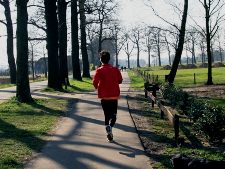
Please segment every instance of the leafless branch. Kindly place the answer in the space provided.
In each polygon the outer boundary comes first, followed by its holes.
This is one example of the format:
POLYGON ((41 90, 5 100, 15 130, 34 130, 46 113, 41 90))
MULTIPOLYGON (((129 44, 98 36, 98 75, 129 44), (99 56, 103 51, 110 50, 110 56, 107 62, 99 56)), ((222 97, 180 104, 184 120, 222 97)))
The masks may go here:
POLYGON ((5 22, 2 20, 0 20, 0 23, 4 24, 6 26, 7 25, 6 22, 5 22))
POLYGON ((35 7, 45 9, 45 7, 44 6, 36 5, 30 5, 26 6, 29 8, 30 7, 35 7))
POLYGON ((150 5, 150 6, 146 4, 146 6, 150 7, 153 11, 155 15, 165 22, 179 30, 179 28, 174 24, 172 24, 168 21, 159 15, 154 9, 152 5, 150 5))
POLYGON ((38 28, 39 29, 43 30, 45 33, 47 29, 43 27, 38 25, 34 20, 30 20, 29 22, 28 20, 28 24, 32 25, 38 28))

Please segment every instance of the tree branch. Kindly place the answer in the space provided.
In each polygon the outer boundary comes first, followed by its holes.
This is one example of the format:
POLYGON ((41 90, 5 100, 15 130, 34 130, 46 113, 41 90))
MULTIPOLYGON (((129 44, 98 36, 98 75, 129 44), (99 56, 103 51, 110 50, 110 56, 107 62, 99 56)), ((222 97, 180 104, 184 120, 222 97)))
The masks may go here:
POLYGON ((146 6, 150 7, 153 11, 155 15, 165 22, 179 30, 180 30, 176 25, 171 23, 162 17, 156 12, 152 6, 151 4, 150 6, 146 4, 146 6))
POLYGON ((6 22, 5 22, 2 20, 0 20, 0 23, 5 24, 3 25, 7 26, 6 22))
POLYGON ((44 9, 46 8, 44 6, 36 5, 28 5, 27 8, 32 7, 36 7, 44 9))
POLYGON ((31 41, 43 41, 48 39, 46 38, 30 38, 29 36, 28 40, 31 41))
POLYGON ((47 29, 43 27, 38 25, 35 21, 31 20, 27 22, 29 23, 28 24, 32 25, 38 28, 39 29, 43 30, 45 33, 47 30, 47 29))

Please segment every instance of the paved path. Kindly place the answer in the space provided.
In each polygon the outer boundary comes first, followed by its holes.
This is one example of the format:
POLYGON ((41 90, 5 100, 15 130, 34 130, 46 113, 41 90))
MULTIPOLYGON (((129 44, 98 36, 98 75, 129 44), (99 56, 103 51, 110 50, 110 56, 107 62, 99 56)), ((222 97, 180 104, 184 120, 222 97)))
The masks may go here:
MULTIPOLYGON (((97 97, 97 92, 93 92, 85 94, 72 95, 70 96, 79 98, 79 103, 74 104, 73 108, 66 118, 63 121, 54 135, 50 139, 40 153, 36 154, 32 160, 26 165, 26 169, 153 169, 150 165, 149 160, 145 153, 129 113, 128 109, 126 95, 127 97, 127 92, 130 86, 130 80, 126 72, 123 72, 122 75, 124 80, 120 87, 121 89, 121 99, 119 100, 117 121, 115 127, 113 128, 114 140, 113 144, 106 141, 106 136, 104 124, 104 118, 100 103, 97 97)), ((37 96, 46 96, 46 94, 33 93, 32 97, 37 96)), ((59 97, 70 97, 67 95, 62 95, 59 97)))

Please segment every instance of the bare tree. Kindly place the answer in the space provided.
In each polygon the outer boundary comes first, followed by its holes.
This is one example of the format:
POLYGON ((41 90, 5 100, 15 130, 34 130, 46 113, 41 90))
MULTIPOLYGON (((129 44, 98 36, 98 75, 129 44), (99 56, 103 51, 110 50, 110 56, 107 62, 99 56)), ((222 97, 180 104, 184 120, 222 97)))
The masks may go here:
POLYGON ((60 80, 59 72, 58 45, 58 23, 56 10, 57 10, 56 2, 58 2, 55 0, 44 0, 45 10, 45 14, 47 30, 47 40, 48 60, 48 87, 58 89, 62 89, 62 84, 60 80))
POLYGON ((0 0, 0 5, 2 5, 5 9, 5 14, 6 22, 0 20, 0 23, 2 23, 6 26, 7 32, 7 49, 8 61, 10 72, 10 79, 12 84, 16 84, 16 66, 14 57, 13 40, 13 26, 11 17, 11 13, 9 0, 0 0))
POLYGON ((77 5, 78 0, 72 0, 71 3, 71 27, 72 49, 72 62, 73 74, 73 78, 78 80, 82 80, 81 73, 79 57, 79 46, 78 27, 78 3, 77 5))
POLYGON ((65 84, 66 83, 69 85, 68 71, 67 58, 67 27, 66 18, 67 4, 69 3, 64 0, 58 0, 58 18, 59 26, 58 30, 59 34, 59 65, 61 83, 65 84), (66 78, 66 81, 65 80, 66 78))
POLYGON ((128 62, 128 69, 130 69, 130 57, 132 52, 134 48, 134 43, 131 44, 133 44, 130 49, 130 42, 129 44, 130 38, 128 33, 125 33, 125 37, 124 50, 127 56, 128 62))
POLYGON ((184 0, 184 8, 182 18, 181 27, 179 31, 180 32, 179 36, 179 40, 178 47, 176 50, 176 52, 172 67, 169 75, 168 82, 172 84, 174 81, 176 74, 179 62, 180 62, 181 57, 183 49, 185 35, 186 25, 187 16, 188 8, 188 0, 184 0))
POLYGON ((130 37, 131 41, 135 44, 137 51, 137 67, 140 67, 140 53, 141 49, 140 47, 142 38, 143 38, 141 33, 142 31, 141 27, 136 26, 136 27, 132 29, 131 35, 130 37))
POLYGON ((80 21, 81 37, 81 48, 83 64, 83 77, 90 77, 89 67, 89 63, 87 50, 86 33, 86 24, 85 7, 85 1, 87 0, 79 0, 79 5, 80 17, 80 21))
POLYGON ((112 15, 114 14, 118 6, 118 4, 113 1, 115 0, 100 0, 102 1, 96 0, 90 0, 88 6, 90 8, 87 8, 91 10, 87 11, 92 14, 93 17, 90 16, 89 19, 88 23, 95 23, 99 25, 99 29, 98 34, 99 38, 98 45, 98 51, 99 53, 102 49, 102 44, 105 40, 109 40, 111 38, 107 37, 104 37, 104 31, 110 29, 106 26, 112 21, 113 21, 112 15))
POLYGON ((118 26, 119 25, 115 23, 114 28, 113 30, 112 28, 112 38, 111 42, 113 41, 116 43, 112 43, 114 52, 115 52, 116 56, 116 67, 119 67, 118 62, 118 57, 119 53, 121 50, 124 44, 124 38, 125 37, 121 36, 118 35, 121 30, 122 29, 118 26))
POLYGON ((152 35, 153 37, 153 28, 151 27, 147 28, 146 27, 146 32, 145 36, 146 38, 145 43, 147 48, 148 56, 148 67, 152 66, 151 65, 151 51, 153 47, 153 43, 154 44, 152 37, 153 39, 152 35))
POLYGON ((211 45, 211 41, 215 35, 218 30, 220 24, 223 19, 224 15, 221 14, 221 9, 222 11, 223 7, 225 4, 223 1, 207 0, 199 0, 200 4, 201 3, 205 10, 205 29, 201 27, 198 23, 196 23, 198 27, 202 31, 200 31, 203 37, 205 37, 207 45, 208 66, 208 78, 206 83, 207 85, 211 85, 213 84, 212 77, 212 56, 211 45), (214 20, 215 22, 212 21, 214 20))
POLYGON ((197 29, 191 29, 188 31, 187 32, 186 36, 187 40, 191 45, 192 46, 188 46, 188 50, 192 55, 192 64, 196 63, 196 57, 195 50, 196 52, 195 48, 198 41, 199 35, 197 31, 195 30, 197 29))
POLYGON ((27 6, 28 0, 16 0, 17 10, 17 85, 16 96, 19 101, 24 102, 29 102, 33 100, 30 93, 29 79, 28 74, 28 40, 27 21, 28 16, 27 11, 27 6))

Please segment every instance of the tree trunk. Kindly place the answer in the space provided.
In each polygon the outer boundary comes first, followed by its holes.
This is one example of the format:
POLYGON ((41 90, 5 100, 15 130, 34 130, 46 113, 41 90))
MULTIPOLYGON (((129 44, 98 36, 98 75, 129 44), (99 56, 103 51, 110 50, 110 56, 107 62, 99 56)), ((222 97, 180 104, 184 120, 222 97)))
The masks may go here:
POLYGON ((80 81, 82 80, 81 73, 80 65, 79 52, 79 47, 78 30, 78 16, 77 1, 79 0, 72 0, 71 3, 71 24, 72 42, 72 61, 73 75, 73 79, 80 80, 80 81))
POLYGON ((210 41, 210 32, 209 28, 210 30, 209 26, 210 22, 209 19, 210 21, 209 6, 208 8, 206 0, 204 0, 205 9, 206 15, 206 35, 207 47, 208 63, 208 76, 207 83, 205 84, 209 85, 213 85, 212 78, 212 58, 211 51, 210 46, 211 48, 210 41))
POLYGON ((10 7, 9 0, 4 0, 3 3, 3 5, 5 9, 6 24, 7 32, 7 49, 8 61, 10 72, 10 79, 11 84, 16 84, 16 66, 14 56, 13 33, 13 28, 11 16, 11 12, 10 7))
POLYGON ((161 57, 160 44, 160 30, 157 35, 157 48, 159 61, 159 66, 161 66, 161 57))
POLYGON ((47 36, 47 40, 48 60, 48 87, 58 89, 62 89, 62 85, 60 79, 59 72, 59 68, 58 49, 58 25, 56 9, 57 10, 56 2, 58 1, 54 0, 44 0, 45 10, 45 15, 47 30, 46 29, 47 36))
POLYGON ((102 49, 102 37, 103 27, 103 23, 104 22, 100 21, 100 25, 99 36, 99 40, 98 44, 99 42, 98 52, 100 53, 102 49))
POLYGON ((152 48, 148 47, 148 67, 151 67, 150 57, 151 55, 151 49, 152 48))
POLYGON ((66 16, 67 4, 65 0, 58 0, 58 10, 59 26, 58 30, 59 32, 59 62, 60 66, 59 71, 60 69, 60 75, 61 83, 63 84, 67 83, 69 85, 68 71, 67 58, 67 31, 66 16), (67 81, 64 80, 67 79, 67 81))
POLYGON ((90 77, 90 74, 89 63, 87 50, 86 35, 86 19, 84 5, 85 7, 85 0, 79 0, 80 19, 81 38, 81 48, 83 64, 83 77, 90 77))
POLYGON ((140 61, 139 63, 140 59, 140 52, 139 43, 138 42, 136 43, 137 47, 137 67, 140 67, 140 61))
POLYGON ((28 41, 27 22, 28 15, 27 12, 27 4, 28 0, 16 0, 17 10, 17 85, 16 96, 19 101, 24 102, 29 102, 33 100, 30 93, 29 79, 28 74, 28 41))
POLYGON ((188 0, 184 0, 184 10, 182 18, 181 28, 179 36, 179 40, 178 47, 176 50, 176 52, 172 67, 169 75, 168 81, 171 85, 173 83, 176 75, 177 70, 181 57, 183 49, 184 40, 185 36, 186 22, 187 18, 188 4, 188 0))

